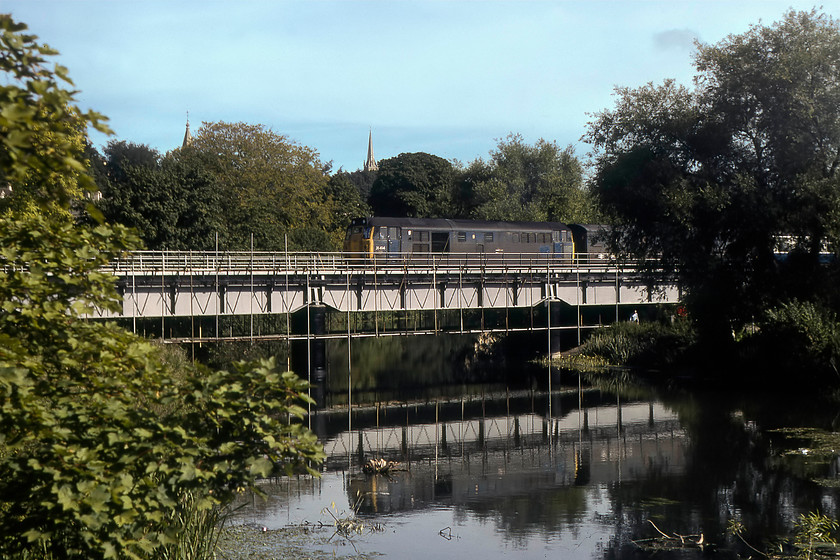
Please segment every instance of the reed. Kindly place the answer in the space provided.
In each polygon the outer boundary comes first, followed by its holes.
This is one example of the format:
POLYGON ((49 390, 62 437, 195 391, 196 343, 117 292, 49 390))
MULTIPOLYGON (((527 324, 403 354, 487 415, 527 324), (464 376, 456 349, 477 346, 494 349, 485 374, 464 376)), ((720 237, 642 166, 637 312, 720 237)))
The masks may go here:
POLYGON ((218 541, 227 518, 227 513, 222 509, 218 507, 207 509, 198 507, 198 498, 191 493, 185 493, 179 505, 172 510, 165 522, 170 529, 170 534, 174 535, 175 541, 157 548, 152 556, 153 560, 215 560, 218 541))

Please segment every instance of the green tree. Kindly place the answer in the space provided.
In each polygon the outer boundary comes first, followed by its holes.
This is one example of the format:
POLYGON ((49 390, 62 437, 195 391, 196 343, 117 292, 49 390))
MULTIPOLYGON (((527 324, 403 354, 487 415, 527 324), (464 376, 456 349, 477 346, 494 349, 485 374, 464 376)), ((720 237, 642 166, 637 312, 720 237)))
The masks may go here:
POLYGON ((526 144, 520 135, 511 134, 505 140, 499 141, 497 148, 490 154, 490 161, 476 160, 464 172, 464 187, 459 198, 464 201, 461 206, 475 218, 497 220, 557 221, 583 223, 589 222, 594 217, 583 183, 583 169, 571 146, 561 149, 556 143, 540 140, 533 146, 526 144))
MULTIPOLYGON (((261 125, 218 122, 202 124, 189 148, 203 155, 209 172, 215 177, 223 192, 226 239, 222 239, 225 247, 242 250, 250 248, 252 235, 255 248, 263 250, 284 250, 287 238, 291 241, 299 237, 311 239, 304 230, 319 231, 321 250, 335 249, 328 241, 337 226, 333 221, 335 205, 328 188, 328 177, 315 151, 310 148, 298 145, 285 136, 266 129, 261 125)), ((302 248, 290 244, 290 249, 302 248)))
POLYGON ((12 188, 12 194, 0 200, 0 212, 13 212, 17 214, 43 212, 68 213, 70 199, 79 197, 85 190, 94 190, 93 182, 84 172, 84 164, 72 155, 83 149, 88 124, 104 132, 109 131, 101 115, 92 111, 84 113, 75 106, 67 103, 72 96, 62 85, 73 86, 65 68, 58 65, 49 67, 46 57, 56 54, 52 49, 37 43, 34 35, 24 33, 26 26, 16 22, 8 15, 0 14, 0 69, 6 80, 0 87, 0 163, 0 185, 12 188))
POLYGON ((291 373, 277 373, 272 362, 236 365, 230 372, 170 372, 153 346, 109 322, 89 320, 98 311, 116 311, 121 305, 112 277, 101 270, 113 258, 136 245, 137 240, 122 226, 76 225, 67 211, 81 183, 91 185, 81 160, 83 143, 63 142, 64 121, 42 122, 42 116, 76 113, 73 94, 57 84, 43 57, 50 53, 9 16, 0 16, 0 67, 4 74, 0 103, 3 127, 0 174, 10 181, 29 181, 36 187, 31 195, 38 212, 0 215, 0 394, 0 556, 7 558, 143 558, 181 538, 177 520, 186 507, 203 511, 226 503, 238 489, 253 486, 256 478, 281 470, 309 469, 324 456, 312 433, 288 416, 302 417, 305 385, 291 373), (43 138, 52 138, 57 144, 43 150, 43 138))
POLYGON ((450 162, 440 157, 421 152, 419 153, 405 153, 379 162, 379 169, 371 190, 368 202, 374 214, 381 216, 402 217, 452 217, 453 209, 453 193, 456 182, 455 168, 450 162))
POLYGON ((340 169, 334 176, 342 176, 349 180, 355 187, 359 193, 363 202, 368 200, 372 186, 378 174, 378 171, 372 171, 358 170, 351 172, 347 172, 340 169))
POLYGON ((586 137, 595 147, 595 191, 605 211, 622 225, 614 239, 621 249, 641 257, 655 257, 678 272, 687 291, 687 300, 705 338, 724 345, 733 330, 779 300, 791 296, 787 289, 795 285, 799 296, 814 299, 838 291, 831 287, 831 268, 817 266, 820 241, 827 239, 837 244, 840 168, 840 36, 837 21, 818 13, 789 11, 781 21, 770 26, 754 25, 746 33, 730 36, 714 46, 699 45, 695 63, 698 72, 693 90, 668 81, 635 89, 618 88, 616 108, 595 114, 586 137), (779 234, 787 234, 808 258, 794 258, 783 264, 774 259, 774 244, 779 234))
POLYGON ((147 146, 120 141, 111 141, 105 149, 104 164, 95 176, 103 199, 98 204, 107 220, 134 228, 148 250, 205 250, 214 248, 216 232, 224 237, 222 191, 216 179, 207 169, 206 157, 188 147, 163 156, 147 146))
MULTIPOLYGON (((343 238, 343 235, 353 218, 368 215, 370 210, 353 178, 355 174, 340 171, 330 176, 327 188, 330 198, 333 202, 335 207, 333 215, 332 225, 330 229, 336 233, 338 237, 333 244, 340 248, 340 242, 343 238)), ((360 172, 366 175, 371 172, 360 172)))

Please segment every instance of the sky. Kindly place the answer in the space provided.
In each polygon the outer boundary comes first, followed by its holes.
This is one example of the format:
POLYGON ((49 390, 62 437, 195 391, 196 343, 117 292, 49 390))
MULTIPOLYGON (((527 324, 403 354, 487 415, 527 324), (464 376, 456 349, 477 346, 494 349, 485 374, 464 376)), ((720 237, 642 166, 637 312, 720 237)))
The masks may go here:
POLYGON ((592 114, 613 107, 615 87, 634 87, 671 78, 687 86, 692 84, 694 40, 709 44, 748 30, 751 24, 773 24, 790 9, 809 10, 816 7, 838 19, 840 5, 786 0, 557 0, 553 1, 411 0, 358 1, 354 0, 0 0, 0 13, 10 13, 42 41, 61 52, 56 61, 70 69, 80 107, 106 114, 115 136, 91 135, 97 148, 114 139, 147 145, 164 153, 181 145, 188 117, 193 134, 205 122, 256 123, 318 152, 321 161, 351 172, 363 167, 370 132, 378 161, 407 152, 425 152, 465 164, 488 155, 508 134, 520 134, 528 144, 541 139, 574 146, 577 155, 585 159, 590 147, 581 139, 592 114))

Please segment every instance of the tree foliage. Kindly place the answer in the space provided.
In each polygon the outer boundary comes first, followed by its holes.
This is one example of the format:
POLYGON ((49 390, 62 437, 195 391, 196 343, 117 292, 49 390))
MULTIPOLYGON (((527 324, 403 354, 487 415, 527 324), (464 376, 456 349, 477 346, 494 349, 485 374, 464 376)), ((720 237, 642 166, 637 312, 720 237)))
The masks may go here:
POLYGON ((832 273, 829 267, 816 267, 821 241, 830 240, 837 247, 840 209, 840 34, 837 22, 821 13, 789 11, 781 21, 770 26, 754 25, 746 33, 730 36, 716 45, 697 45, 695 88, 691 89, 666 81, 660 85, 616 89, 616 107, 593 115, 586 138, 595 146, 595 191, 605 211, 623 226, 614 239, 621 249, 642 257, 655 257, 679 272, 688 292, 688 301, 705 332, 723 342, 736 327, 786 295, 780 290, 792 284, 782 279, 795 278, 794 284, 823 287, 832 273), (779 235, 789 235, 797 251, 810 257, 781 263, 773 257, 776 241, 779 235))
MULTIPOLYGON (((368 192, 372 182, 372 176, 375 176, 375 172, 358 171, 353 173, 339 171, 330 177, 328 183, 328 191, 329 197, 334 204, 334 210, 331 229, 343 239, 343 235, 353 218, 368 215, 370 211, 363 189, 367 185, 368 192)), ((338 246, 338 238, 335 245, 338 246)))
POLYGON ((214 248, 216 233, 225 238, 224 206, 221 188, 217 179, 206 168, 206 159, 202 154, 188 148, 161 157, 158 152, 146 146, 120 141, 111 141, 104 151, 104 164, 95 176, 102 196, 99 205, 106 220, 134 228, 146 248, 154 250, 208 250, 214 248))
POLYGON ((53 50, 37 42, 37 36, 25 33, 26 26, 13 20, 10 15, 0 14, 0 71, 5 79, 0 87, 0 184, 12 188, 12 196, 0 200, 0 210, 31 213, 37 211, 57 212, 65 208, 73 197, 77 197, 85 190, 93 189, 92 181, 85 175, 83 163, 73 156, 82 149, 88 123, 101 131, 109 131, 101 115, 92 111, 84 113, 72 104, 73 94, 62 86, 73 86, 65 68, 59 65, 49 66, 47 57, 56 54, 53 50))
POLYGON ((379 162, 379 170, 370 192, 368 203, 375 214, 381 216, 406 217, 452 217, 452 197, 456 179, 455 169, 450 162, 442 158, 422 152, 406 153, 379 162))
POLYGON ((500 140, 496 149, 491 152, 489 163, 479 159, 469 165, 464 174, 463 189, 459 195, 465 213, 473 218, 497 220, 553 221, 587 223, 594 218, 583 183, 583 169, 571 146, 562 149, 554 142, 540 140, 534 145, 527 145, 521 135, 510 134, 505 140, 500 140))
MULTIPOLYGON (((266 129, 262 125, 217 122, 203 124, 187 149, 202 154, 207 169, 215 178, 223 191, 224 208, 220 209, 225 220, 226 248, 250 249, 252 235, 255 248, 263 250, 284 250, 287 237, 297 230, 309 229, 321 231, 326 241, 338 226, 333 220, 335 204, 328 187, 328 178, 315 150, 296 144, 283 135, 266 129)), ((334 246, 322 246, 320 250, 330 250, 334 246)))
POLYGON ((186 507, 204 510, 226 503, 235 492, 280 469, 309 471, 324 456, 312 433, 288 417, 302 417, 306 385, 292 373, 278 373, 271 361, 237 365, 229 372, 171 372, 153 346, 109 322, 89 319, 101 311, 113 311, 122 306, 111 276, 101 270, 112 258, 136 246, 137 240, 123 226, 76 225, 66 210, 74 198, 83 167, 80 145, 65 140, 64 121, 41 121, 42 115, 83 114, 73 107, 73 94, 56 87, 42 57, 49 53, 8 16, 0 16, 4 34, 0 56, 7 78, 0 101, 4 132, 0 174, 8 180, 27 180, 34 186, 32 198, 41 211, 19 215, 8 213, 0 216, 0 517, 0 555, 5 558, 143 558, 180 538, 178 527, 170 522, 186 507), (34 85, 18 78, 33 75, 44 84, 34 85), (57 143, 49 149, 40 149, 45 137, 57 143), (65 212, 42 211, 56 206, 65 212))

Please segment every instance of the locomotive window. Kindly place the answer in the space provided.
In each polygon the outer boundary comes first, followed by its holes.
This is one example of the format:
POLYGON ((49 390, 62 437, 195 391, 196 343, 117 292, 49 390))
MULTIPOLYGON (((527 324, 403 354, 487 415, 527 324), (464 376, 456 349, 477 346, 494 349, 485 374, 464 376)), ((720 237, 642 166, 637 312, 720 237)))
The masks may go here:
POLYGON ((387 228, 385 227, 380 227, 376 229, 375 238, 378 239, 386 239, 387 237, 387 228))
POLYGON ((457 241, 460 242, 466 242, 466 236, 467 236, 466 232, 458 232, 457 237, 457 241))
POLYGON ((492 243, 494 240, 494 233, 492 232, 485 232, 484 235, 484 241, 492 243))
POLYGON ((420 242, 428 242, 429 238, 429 232, 427 231, 421 231, 419 232, 418 233, 420 242))
POLYGON ((388 233, 389 239, 397 239, 401 236, 399 234, 400 232, 400 228, 396 227, 389 227, 388 229, 388 233))

